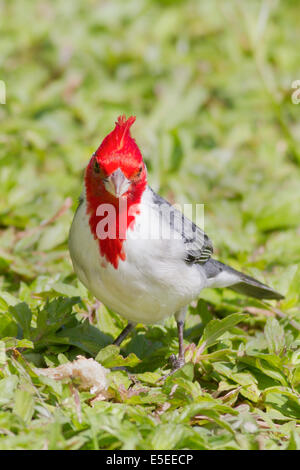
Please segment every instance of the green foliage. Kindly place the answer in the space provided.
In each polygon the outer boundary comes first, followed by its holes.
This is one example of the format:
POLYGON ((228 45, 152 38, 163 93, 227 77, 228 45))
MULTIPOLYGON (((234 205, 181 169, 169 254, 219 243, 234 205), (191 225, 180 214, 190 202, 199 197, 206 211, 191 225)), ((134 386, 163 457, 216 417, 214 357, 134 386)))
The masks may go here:
POLYGON ((183 1, 155 0, 71 1, 56 0, 39 2, 12 0, 0 3, 0 14, 5 18, 0 45, 0 80, 6 81, 6 105, 0 105, 1 136, 0 159, 0 449, 300 449, 300 344, 299 323, 300 247, 299 236, 300 196, 299 107, 291 102, 292 82, 299 79, 299 31, 297 2, 190 0, 183 1), (214 242, 217 257, 269 284, 287 296, 280 304, 258 302, 225 290, 205 290, 198 303, 190 307, 185 332, 186 366, 162 382, 161 378, 169 372, 168 357, 178 351, 175 320, 170 318, 164 325, 139 326, 120 348, 111 344, 125 325, 124 320, 98 303, 75 278, 67 249, 68 231, 82 186, 83 168, 103 137, 110 131, 119 113, 137 115, 133 133, 145 157, 151 185, 173 203, 205 203, 205 230, 214 242), (53 367, 75 359, 77 355, 92 357, 109 369, 109 398, 96 402, 91 392, 78 390, 71 380, 56 381, 39 373, 36 368, 53 367))

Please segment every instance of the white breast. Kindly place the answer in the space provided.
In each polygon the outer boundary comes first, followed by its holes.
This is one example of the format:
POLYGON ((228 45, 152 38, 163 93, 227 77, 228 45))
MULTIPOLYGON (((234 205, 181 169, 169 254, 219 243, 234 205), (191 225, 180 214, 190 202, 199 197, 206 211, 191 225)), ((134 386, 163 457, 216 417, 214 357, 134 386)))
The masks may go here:
POLYGON ((86 212, 86 202, 82 202, 76 213, 70 230, 69 247, 74 269, 82 283, 101 301, 108 307, 133 322, 152 323, 159 322, 178 311, 197 297, 202 289, 206 284, 206 278, 196 266, 186 264, 183 260, 184 246, 182 240, 176 240, 162 239, 162 234, 169 226, 162 227, 157 212, 153 210, 146 190, 140 205, 140 213, 136 218, 134 229, 127 231, 127 239, 124 243, 125 261, 120 260, 117 270, 100 256, 98 241, 94 239, 91 233, 86 212))

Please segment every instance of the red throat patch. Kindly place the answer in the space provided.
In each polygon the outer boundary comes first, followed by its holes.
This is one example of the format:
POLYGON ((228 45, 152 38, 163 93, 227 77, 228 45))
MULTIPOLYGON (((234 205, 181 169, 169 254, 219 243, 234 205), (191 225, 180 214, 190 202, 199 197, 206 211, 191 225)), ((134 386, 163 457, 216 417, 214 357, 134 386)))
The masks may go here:
POLYGON ((107 135, 91 159, 86 169, 85 176, 85 183, 87 206, 87 211, 91 231, 95 239, 98 239, 100 254, 117 270, 120 260, 125 261, 126 255, 123 244, 127 236, 127 231, 134 227, 135 218, 139 211, 139 205, 143 193, 147 185, 146 170, 141 153, 135 141, 130 134, 130 128, 136 119, 133 115, 127 119, 124 115, 118 118, 114 130, 107 135), (105 188, 105 181, 116 169, 121 169, 126 178, 131 182, 128 190, 120 199, 114 196, 105 188), (106 238, 99 235, 99 223, 102 227, 108 219, 108 213, 113 215, 115 227, 111 227, 106 238), (108 211, 104 205, 109 204, 108 211))

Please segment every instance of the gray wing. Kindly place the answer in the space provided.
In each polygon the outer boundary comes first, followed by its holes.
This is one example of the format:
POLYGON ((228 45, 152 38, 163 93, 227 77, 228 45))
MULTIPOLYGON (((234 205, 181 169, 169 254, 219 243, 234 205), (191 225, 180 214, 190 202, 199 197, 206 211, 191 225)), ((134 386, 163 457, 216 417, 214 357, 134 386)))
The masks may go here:
POLYGON ((150 188, 149 188, 152 194, 153 201, 158 210, 160 211, 163 217, 167 216, 165 211, 160 210, 163 205, 167 208, 169 208, 168 214, 170 222, 171 228, 180 235, 185 245, 185 261, 189 263, 195 263, 204 264, 210 259, 213 253, 213 246, 211 241, 202 229, 201 229, 184 215, 183 213, 175 208, 166 200, 157 194, 150 188))

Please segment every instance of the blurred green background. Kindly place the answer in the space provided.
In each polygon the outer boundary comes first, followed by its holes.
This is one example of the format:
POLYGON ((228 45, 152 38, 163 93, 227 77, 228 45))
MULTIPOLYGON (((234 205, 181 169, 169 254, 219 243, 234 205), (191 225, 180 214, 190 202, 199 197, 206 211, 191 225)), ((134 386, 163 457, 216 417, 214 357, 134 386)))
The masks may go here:
MULTIPOLYGON (((0 309, 2 313, 1 336, 16 336, 16 325, 7 313, 8 308, 23 300, 33 309, 45 305, 45 299, 61 295, 81 295, 87 307, 94 301, 74 276, 67 248, 68 230, 82 189, 83 171, 91 155, 114 124, 119 114, 137 115, 132 131, 146 161, 151 186, 172 202, 205 204, 205 230, 213 241, 218 258, 267 282, 287 296, 280 306, 283 314, 299 320, 300 248, 300 106, 292 103, 292 83, 300 77, 299 45, 300 37, 298 0, 205 1, 201 0, 88 0, 82 1, 48 0, 1 0, 0 5, 1 24, 0 57, 0 79, 6 83, 6 104, 0 104, 0 309)), ((207 291, 202 295, 221 316, 249 305, 249 301, 229 292, 207 291)), ((123 325, 122 321, 102 307, 94 323, 106 333, 116 336, 123 325)), ((259 334, 266 317, 257 309, 257 324, 253 319, 251 335, 259 334)), ((205 324, 213 316, 200 305, 200 315, 205 324)), ((58 350, 52 349, 48 354, 48 366, 58 350)), ((159 339, 155 329, 149 333, 152 342, 159 339)), ((192 328, 199 320, 199 316, 189 323, 192 328)), ((170 352, 165 344, 165 356, 170 352)))
POLYGON ((14 0, 1 3, 2 30, 0 43, 1 77, 7 87, 7 103, 0 107, 1 130, 0 167, 1 194, 0 213, 3 265, 18 274, 31 277, 39 273, 71 271, 65 260, 65 244, 72 215, 71 209, 49 227, 15 243, 14 231, 31 228, 52 217, 69 196, 74 201, 73 210, 82 188, 83 169, 104 136, 111 130, 118 115, 122 113, 137 115, 137 120, 132 131, 147 162, 150 184, 171 201, 205 203, 205 229, 213 240, 217 254, 224 258, 233 257, 245 265, 269 268, 297 263, 300 257, 299 217, 300 213, 300 190, 299 107, 291 102, 292 82, 300 77, 299 54, 299 3, 295 1, 145 1, 38 1, 14 0))

